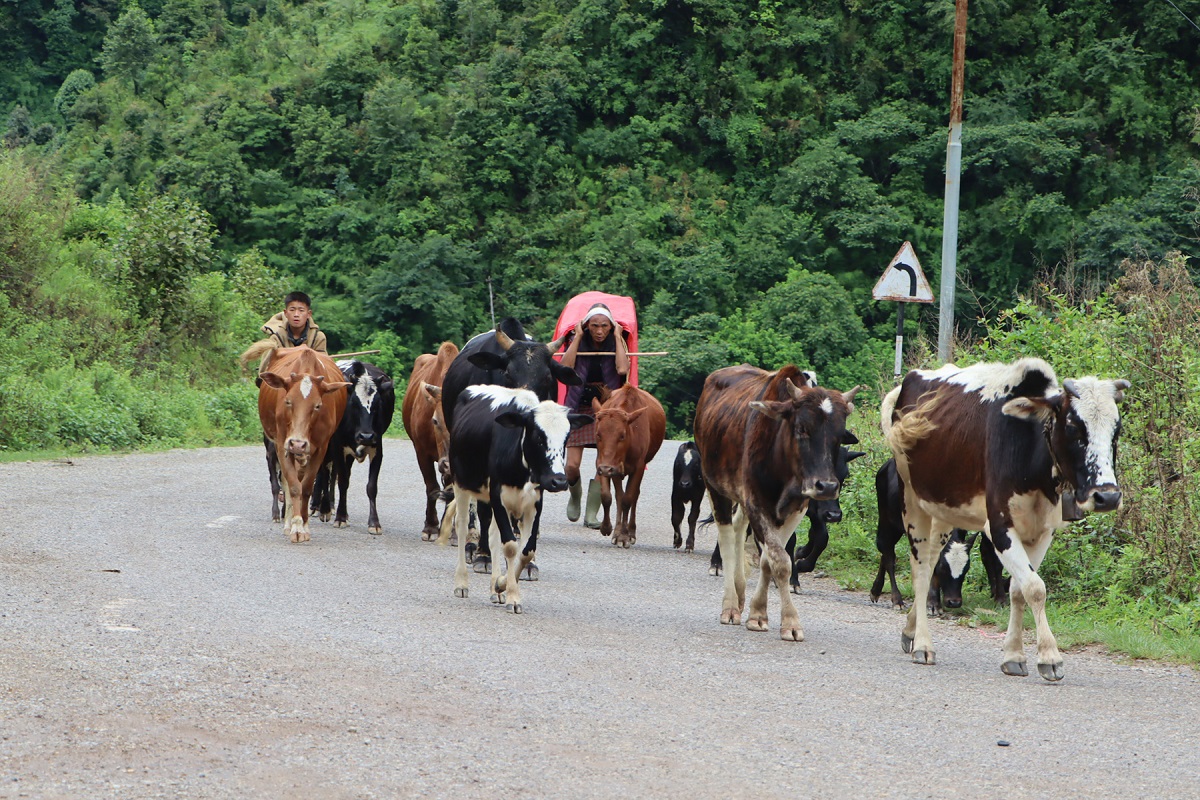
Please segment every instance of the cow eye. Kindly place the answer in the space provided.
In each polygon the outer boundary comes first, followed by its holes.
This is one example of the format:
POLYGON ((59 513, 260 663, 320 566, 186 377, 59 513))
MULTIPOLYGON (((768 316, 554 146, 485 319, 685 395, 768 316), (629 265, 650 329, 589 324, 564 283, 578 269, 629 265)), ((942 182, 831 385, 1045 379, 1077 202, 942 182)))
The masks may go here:
POLYGON ((290 408, 292 406, 292 402, 290 398, 286 398, 285 401, 285 406, 290 408))
POLYGON ((317 403, 314 407, 314 411, 319 411, 322 407, 322 403, 317 403))

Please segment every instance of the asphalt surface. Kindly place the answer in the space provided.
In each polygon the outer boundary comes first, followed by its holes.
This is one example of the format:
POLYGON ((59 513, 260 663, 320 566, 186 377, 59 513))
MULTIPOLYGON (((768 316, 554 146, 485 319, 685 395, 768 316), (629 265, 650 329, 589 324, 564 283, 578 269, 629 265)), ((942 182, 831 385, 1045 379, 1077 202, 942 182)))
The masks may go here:
POLYGON ((772 595, 768 634, 719 624, 722 583, 706 573, 716 529, 700 532, 694 555, 671 549, 669 482, 675 444, 666 443, 644 482, 637 544, 626 551, 565 518, 566 495, 548 496, 538 557, 542 580, 524 585, 524 615, 490 604, 485 576, 473 574, 469 598, 453 597, 454 550, 420 541, 423 492, 408 442, 388 439, 379 499, 383 536, 366 533, 365 466, 357 466, 351 487, 349 528, 313 521, 311 543, 294 546, 272 522, 263 450, 259 446, 0 465, 0 798, 485 798, 505 796, 561 798, 1045 798, 1200 797, 1200 679, 1190 667, 1127 663, 1093 652, 1067 652, 1062 684, 1001 674, 1001 634, 933 621, 937 666, 914 666, 900 648, 901 615, 825 579, 806 577, 798 605, 807 640, 792 644, 778 639, 779 600, 772 595))

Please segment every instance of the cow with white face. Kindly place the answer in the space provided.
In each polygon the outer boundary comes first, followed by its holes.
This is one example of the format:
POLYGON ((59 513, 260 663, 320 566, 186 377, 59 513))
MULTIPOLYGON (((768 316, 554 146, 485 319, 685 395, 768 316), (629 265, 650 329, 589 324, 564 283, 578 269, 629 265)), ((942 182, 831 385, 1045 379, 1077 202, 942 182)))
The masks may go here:
MULTIPOLYGON (((1028 603, 1036 623, 1039 674, 1050 682, 1063 679, 1063 661, 1045 614, 1046 586, 1037 571, 1052 541, 1054 531, 1082 512, 1114 512, 1122 502, 1114 467, 1120 424, 1119 405, 1130 382, 1086 377, 1059 383, 1053 369, 1041 359, 1025 358, 1011 364, 984 363, 965 368, 947 365, 936 371, 913 371, 884 399, 881 421, 905 487, 904 520, 913 548, 913 596, 924 597, 928 592, 932 567, 954 527, 984 531, 1011 577, 1009 622, 1001 668, 1006 675, 1028 675, 1022 644, 1023 614, 1028 603)), ((936 663, 924 603, 913 603, 900 640, 917 664, 936 663)))
POLYGON ((553 401, 541 400, 530 390, 488 385, 466 386, 456 401, 450 437, 450 467, 454 482, 459 558, 455 576, 455 597, 468 597, 467 539, 469 499, 476 500, 481 534, 490 533, 491 552, 502 552, 507 562, 507 574, 501 574, 499 557, 491 560, 493 603, 510 605, 515 614, 524 611, 517 578, 535 557, 543 491, 566 491, 565 446, 570 431, 590 421, 587 416, 574 414, 553 401))

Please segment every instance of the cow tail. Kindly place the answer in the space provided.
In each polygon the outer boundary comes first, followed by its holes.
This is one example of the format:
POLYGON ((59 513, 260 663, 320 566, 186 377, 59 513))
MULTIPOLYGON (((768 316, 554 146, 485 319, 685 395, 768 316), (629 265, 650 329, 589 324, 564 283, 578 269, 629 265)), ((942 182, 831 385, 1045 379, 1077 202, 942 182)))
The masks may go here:
MULTIPOLYGON (((897 459, 938 428, 937 424, 931 418, 932 413, 940 403, 940 393, 928 392, 919 397, 916 404, 908 410, 899 410, 897 419, 889 424, 892 414, 888 414, 883 424, 886 438, 897 459)), ((887 406, 889 397, 893 408, 897 399, 890 394, 883 404, 887 406)), ((899 390, 894 390, 897 395, 899 390)))
POLYGON ((265 339, 254 343, 238 358, 243 369, 252 361, 260 358, 269 351, 274 351, 277 347, 276 342, 271 339, 265 339))

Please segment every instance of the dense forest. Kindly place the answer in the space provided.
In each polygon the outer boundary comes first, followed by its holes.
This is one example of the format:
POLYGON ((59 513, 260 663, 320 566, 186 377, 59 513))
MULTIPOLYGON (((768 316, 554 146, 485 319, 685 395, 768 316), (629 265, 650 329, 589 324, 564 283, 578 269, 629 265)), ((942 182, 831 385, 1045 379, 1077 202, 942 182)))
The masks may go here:
MULTIPOLYGON (((307 290, 333 350, 379 348, 375 361, 403 381, 416 355, 491 326, 491 305, 546 338, 567 297, 594 288, 635 298, 643 348, 672 354, 641 363, 642 384, 665 402, 673 435, 686 436, 699 385, 710 370, 743 360, 770 368, 791 362, 815 369, 828 386, 867 385, 859 434, 870 439, 870 409, 890 377, 896 305, 871 301, 871 288, 903 241, 911 241, 934 288, 939 284, 953 0, 786 2, 779 0, 142 0, 10 0, 0 6, 0 433, 0 451, 121 448, 252 441, 258 434, 253 387, 234 362, 290 288, 307 290)), ((1066 376, 1090 372, 1133 379, 1123 458, 1138 497, 1123 514, 1088 522, 1045 566, 1056 587, 1124 609, 1146 603, 1176 633, 1200 629, 1197 511, 1200 414, 1195 248, 1200 175, 1200 3, 983 0, 970 5, 967 42, 957 314, 962 358, 1045 356, 1066 376)), ((831 555, 869 562, 869 479, 847 488, 851 520, 831 555)), ((937 325, 936 306, 909 309, 910 362, 931 361, 926 339, 937 325)), ((874 467, 886 456, 870 441, 874 467)))

